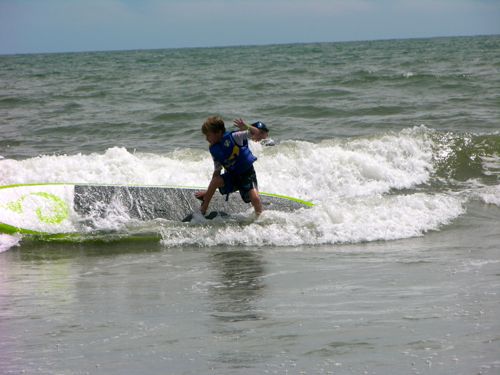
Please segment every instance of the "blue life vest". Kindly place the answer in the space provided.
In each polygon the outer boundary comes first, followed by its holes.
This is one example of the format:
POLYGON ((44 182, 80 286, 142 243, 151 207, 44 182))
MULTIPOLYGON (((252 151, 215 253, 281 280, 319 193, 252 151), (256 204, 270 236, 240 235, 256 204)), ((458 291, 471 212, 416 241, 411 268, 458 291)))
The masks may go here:
POLYGON ((209 147, 209 150, 214 160, 218 162, 229 172, 234 172, 241 174, 247 171, 257 159, 252 153, 248 147, 248 141, 245 141, 243 145, 239 146, 234 139, 232 135, 233 132, 225 132, 221 141, 209 147))

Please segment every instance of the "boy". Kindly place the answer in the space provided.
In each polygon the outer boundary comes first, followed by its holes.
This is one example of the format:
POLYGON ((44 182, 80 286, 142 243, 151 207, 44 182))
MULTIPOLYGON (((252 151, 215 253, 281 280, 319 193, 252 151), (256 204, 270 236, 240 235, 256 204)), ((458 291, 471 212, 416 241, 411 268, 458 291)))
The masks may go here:
POLYGON ((202 127, 202 132, 210 145, 209 149, 214 161, 214 170, 212 178, 206 191, 196 193, 195 196, 203 202, 200 208, 201 213, 205 215, 210 202, 216 190, 219 189, 221 194, 229 194, 239 190, 242 198, 246 203, 251 202, 257 216, 261 215, 262 207, 257 185, 257 180, 253 164, 257 159, 252 153, 248 146, 248 138, 252 136, 257 136, 260 131, 257 127, 247 125, 242 119, 238 119, 234 120, 234 125, 240 129, 240 131, 230 132, 226 131, 224 122, 220 116, 212 116, 205 121, 202 127), (225 169, 225 173, 221 174, 222 167, 225 169))

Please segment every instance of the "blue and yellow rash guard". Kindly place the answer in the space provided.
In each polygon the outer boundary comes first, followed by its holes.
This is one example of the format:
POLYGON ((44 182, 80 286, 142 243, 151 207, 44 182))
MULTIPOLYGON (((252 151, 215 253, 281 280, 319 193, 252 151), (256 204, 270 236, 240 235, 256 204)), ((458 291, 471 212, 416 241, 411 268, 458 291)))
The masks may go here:
POLYGON ((241 174, 247 171, 257 159, 250 150, 248 146, 248 132, 244 131, 237 131, 235 132, 228 132, 224 133, 222 140, 214 145, 210 146, 209 150, 214 160, 216 170, 220 164, 228 172, 237 174, 241 174))

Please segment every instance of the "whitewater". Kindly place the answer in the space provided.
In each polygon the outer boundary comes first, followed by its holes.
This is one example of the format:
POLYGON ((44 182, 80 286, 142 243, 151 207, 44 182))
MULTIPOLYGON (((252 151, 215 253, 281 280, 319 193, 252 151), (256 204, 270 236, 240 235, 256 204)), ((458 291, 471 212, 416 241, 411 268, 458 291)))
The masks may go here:
MULTIPOLYGON (((439 230, 464 213, 469 200, 478 199, 485 203, 498 205, 499 195, 498 187, 480 185, 459 190, 447 186, 436 188, 436 181, 443 178, 435 175, 437 159, 443 157, 443 145, 436 149, 435 132, 423 126, 396 132, 352 139, 331 139, 316 143, 289 140, 271 148, 252 142, 251 147, 258 158, 256 166, 261 191, 290 196, 314 202, 313 209, 303 209, 293 214, 269 211, 250 225, 218 225, 188 226, 178 223, 149 223, 148 229, 158 232, 165 246, 193 245, 202 246, 226 245, 275 246, 315 245, 398 239, 419 236, 431 230, 439 230)), ((193 186, 202 188, 207 185, 212 173, 212 163, 208 152, 191 149, 180 149, 163 155, 135 152, 119 147, 113 147, 102 153, 42 156, 21 160, 1 160, 2 176, 1 185, 54 182, 168 186, 193 186)), ((126 211, 121 218, 114 217, 98 224, 98 230, 117 229, 116 223, 127 225, 126 211)), ((497 161, 489 157, 484 163, 486 174, 496 173, 499 168, 497 161)), ((7 249, 14 241, 10 238, 2 237, 2 246, 7 249)))

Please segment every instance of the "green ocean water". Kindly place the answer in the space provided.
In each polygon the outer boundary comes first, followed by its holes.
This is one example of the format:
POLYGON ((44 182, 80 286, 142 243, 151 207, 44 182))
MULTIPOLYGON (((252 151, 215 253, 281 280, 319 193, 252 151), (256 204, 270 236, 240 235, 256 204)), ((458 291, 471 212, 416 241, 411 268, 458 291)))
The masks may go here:
MULTIPOLYGON (((261 190, 315 202, 313 208, 291 214, 270 211, 251 221, 189 225, 173 222, 146 222, 139 229, 154 232, 160 241, 135 241, 103 237, 99 242, 57 243, 0 235, 0 372, 46 374, 171 374, 333 373, 338 374, 497 374, 500 368, 500 307, 500 36, 445 38, 213 48, 0 56, 0 185, 59 182, 152 185, 206 186, 214 168, 200 127, 208 115, 222 115, 229 129, 234 118, 265 121, 277 146, 250 145, 258 160, 255 165, 261 190)), ((96 224, 103 231, 117 228, 131 235, 126 214, 115 213, 96 224)))

